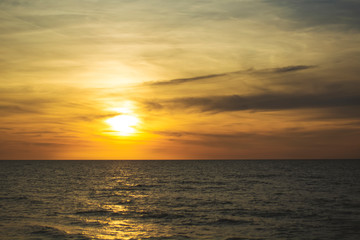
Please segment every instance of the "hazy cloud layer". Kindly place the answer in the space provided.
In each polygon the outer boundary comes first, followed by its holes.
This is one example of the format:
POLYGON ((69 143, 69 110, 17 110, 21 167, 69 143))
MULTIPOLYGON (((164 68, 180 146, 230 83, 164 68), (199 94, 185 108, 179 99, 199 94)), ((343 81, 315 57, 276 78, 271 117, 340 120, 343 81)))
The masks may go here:
POLYGON ((329 27, 334 26, 339 28, 346 29, 360 30, 360 2, 356 0, 318 0, 320 1, 306 0, 288 1, 286 0, 276 0, 271 2, 274 4, 286 8, 288 13, 291 18, 295 20, 298 26, 310 27, 317 27, 317 28, 325 26, 329 27))
MULTIPOLYGON (((360 139, 351 133, 359 129, 360 109, 360 47, 360 2, 355 0, 257 0, 211 0, 205 1, 183 0, 179 1, 161 0, 62 0, 1 0, 0 5, 0 65, 1 71, 0 104, 0 122, 2 137, 0 156, 8 157, 16 153, 19 158, 35 156, 43 151, 43 157, 78 156, 77 142, 90 143, 82 149, 92 158, 94 149, 103 149, 102 153, 122 157, 126 149, 137 149, 142 158, 149 155, 140 149, 161 149, 176 156, 183 154, 193 144, 198 147, 189 150, 189 155, 211 157, 211 154, 240 156, 256 156, 260 148, 271 157, 284 156, 287 150, 294 157, 306 152, 319 156, 310 142, 314 140, 324 156, 327 148, 331 148, 333 154, 348 152, 356 155, 354 150, 360 139), (104 120, 119 115, 128 101, 132 108, 123 110, 140 118, 137 137, 143 144, 128 146, 104 120), (344 139, 351 135, 351 144, 341 144, 337 137, 344 139), (64 146, 55 144, 64 140, 64 146)), ((152 151, 156 155, 165 151, 152 151)), ((128 150, 129 157, 135 152, 128 150)))
POLYGON ((294 154, 300 159, 303 158, 353 158, 360 154, 360 150, 357 146, 358 137, 360 130, 356 125, 352 127, 343 127, 331 129, 324 129, 312 130, 297 128, 299 129, 285 129, 281 131, 247 132, 235 132, 224 134, 188 132, 162 132, 158 133, 170 138, 169 140, 181 143, 188 146, 207 147, 208 158, 216 156, 232 159, 241 156, 241 158, 248 158, 252 159, 257 158, 268 158, 273 154, 277 155, 277 159, 282 158, 286 159, 293 158, 294 154))

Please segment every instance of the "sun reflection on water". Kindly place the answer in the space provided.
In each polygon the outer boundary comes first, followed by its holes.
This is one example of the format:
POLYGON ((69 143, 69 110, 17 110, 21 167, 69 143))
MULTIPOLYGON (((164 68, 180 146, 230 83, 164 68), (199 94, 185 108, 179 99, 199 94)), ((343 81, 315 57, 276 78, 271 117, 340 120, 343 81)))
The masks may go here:
MULTIPOLYGON (((132 239, 137 239, 148 238, 153 236, 159 234, 163 236, 166 232, 164 228, 161 228, 155 224, 151 223, 141 223, 134 220, 122 220, 116 219, 108 218, 104 220, 96 220, 94 221, 106 227, 98 228, 96 227, 83 229, 83 234, 88 237, 92 239, 102 239, 106 240, 115 239, 125 239, 123 240, 132 239)), ((89 223, 94 220, 85 220, 89 223)))

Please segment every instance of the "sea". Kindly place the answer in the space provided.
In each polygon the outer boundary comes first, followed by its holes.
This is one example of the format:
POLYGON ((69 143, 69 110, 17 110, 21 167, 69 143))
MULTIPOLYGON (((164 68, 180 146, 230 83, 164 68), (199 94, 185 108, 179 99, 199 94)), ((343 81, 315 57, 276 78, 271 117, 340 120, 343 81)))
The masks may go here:
POLYGON ((181 240, 196 239, 240 240, 281 239, 347 239, 360 240, 360 160, 202 160, 122 161, 0 161, 0 239, 29 239, 33 240, 52 239, 102 239, 143 239, 160 240, 177 239, 181 240))

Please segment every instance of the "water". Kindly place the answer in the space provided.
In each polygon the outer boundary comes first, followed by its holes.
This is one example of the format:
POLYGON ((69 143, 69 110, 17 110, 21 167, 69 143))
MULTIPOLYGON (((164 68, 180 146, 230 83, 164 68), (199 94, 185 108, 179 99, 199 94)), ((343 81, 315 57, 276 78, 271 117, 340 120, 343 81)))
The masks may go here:
POLYGON ((0 161, 0 180, 0 239, 178 239, 307 239, 360 239, 360 161, 285 161, 280 161, 0 161))

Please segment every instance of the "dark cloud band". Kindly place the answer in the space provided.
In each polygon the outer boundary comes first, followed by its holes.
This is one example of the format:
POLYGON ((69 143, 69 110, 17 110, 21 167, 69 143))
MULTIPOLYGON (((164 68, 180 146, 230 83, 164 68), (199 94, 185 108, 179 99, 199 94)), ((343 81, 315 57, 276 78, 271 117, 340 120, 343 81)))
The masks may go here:
MULTIPOLYGON (((156 103, 174 108, 196 108, 204 112, 215 112, 238 111, 251 110, 285 110, 305 108, 327 108, 334 107, 353 106, 360 107, 360 96, 356 95, 351 95, 331 93, 313 94, 293 94, 273 93, 271 94, 265 94, 249 96, 234 95, 199 97, 178 98, 162 102, 163 103, 156 103)), ((150 106, 154 105, 154 102, 145 104, 150 106)))

